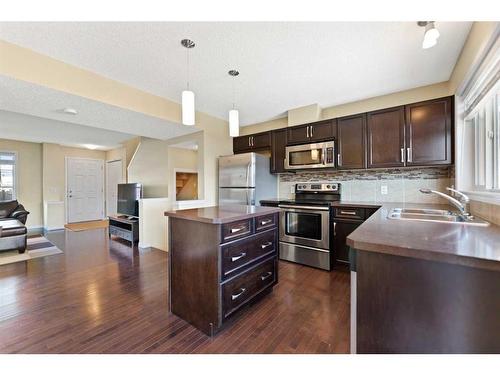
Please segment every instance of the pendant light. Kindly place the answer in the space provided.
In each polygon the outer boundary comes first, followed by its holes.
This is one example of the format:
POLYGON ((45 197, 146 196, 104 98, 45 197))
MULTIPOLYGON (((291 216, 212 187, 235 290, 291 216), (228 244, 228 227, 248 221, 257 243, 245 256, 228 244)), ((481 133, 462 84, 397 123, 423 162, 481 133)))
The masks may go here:
POLYGON ((231 70, 227 73, 233 78, 232 91, 233 89, 233 101, 232 108, 229 112, 229 131, 230 137, 235 137, 239 136, 239 112, 235 107, 235 94, 234 79, 239 75, 239 71, 235 70, 231 70))
POLYGON ((182 124, 189 126, 195 125, 195 97, 194 92, 189 90, 189 50, 195 47, 195 43, 189 39, 182 39, 181 43, 187 50, 187 89, 182 92, 182 124))
POLYGON ((422 44, 422 48, 425 49, 431 48, 431 47, 435 46, 440 35, 439 31, 435 28, 435 26, 434 21, 421 21, 417 22, 418 26, 426 28, 425 29, 424 34, 424 38, 422 44))

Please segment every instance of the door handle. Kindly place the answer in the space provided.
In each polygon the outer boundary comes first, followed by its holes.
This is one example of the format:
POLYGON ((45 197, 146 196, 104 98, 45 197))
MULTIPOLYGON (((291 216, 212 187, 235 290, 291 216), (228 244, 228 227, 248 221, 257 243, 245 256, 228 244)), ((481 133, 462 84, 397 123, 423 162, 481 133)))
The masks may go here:
POLYGON ((234 262, 246 256, 247 254, 244 252, 241 253, 241 254, 237 256, 231 257, 231 262, 234 262))
POLYGON ((306 137, 309 138, 310 137, 309 134, 309 126, 306 126, 306 137))
POLYGON ((261 248, 264 249, 272 245, 272 242, 268 242, 264 244, 261 244, 261 248))
POLYGON ((251 136, 251 145, 253 148, 254 144, 254 138, 255 137, 251 136))
POLYGON ((310 136, 313 137, 313 127, 311 124, 310 129, 310 136))
POLYGON ((412 162, 411 148, 407 148, 407 160, 408 162, 412 162))
POLYGON ((231 299, 234 300, 240 297, 246 290, 246 288, 241 288, 240 291, 241 289, 240 293, 234 294, 231 295, 231 299))
POLYGON ((336 236, 336 224, 338 223, 334 222, 333 225, 333 235, 336 236))
POLYGON ((265 274, 261 276, 261 281, 263 281, 267 279, 271 276, 272 276, 273 273, 269 271, 270 272, 268 272, 265 274))
POLYGON ((340 166, 342 165, 341 153, 340 155, 340 152, 337 156, 337 165, 340 166))
POLYGON ((404 148, 401 148, 401 163, 404 163, 404 148))

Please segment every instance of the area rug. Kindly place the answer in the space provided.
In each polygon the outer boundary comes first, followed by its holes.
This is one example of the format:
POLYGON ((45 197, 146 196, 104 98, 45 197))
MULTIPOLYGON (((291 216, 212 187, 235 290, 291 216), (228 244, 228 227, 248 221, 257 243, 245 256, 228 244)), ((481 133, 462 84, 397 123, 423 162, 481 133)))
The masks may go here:
POLYGON ((4 251, 0 252, 0 265, 2 265, 43 257, 51 255, 59 254, 63 253, 59 248, 54 245, 43 236, 37 236, 28 238, 27 243, 27 249, 24 254, 19 254, 17 250, 15 251, 4 251))
POLYGON ((95 229, 104 228, 108 228, 109 224, 109 220, 97 220, 95 221, 91 221, 75 223, 65 224, 65 228, 70 230, 73 231, 81 231, 95 229))

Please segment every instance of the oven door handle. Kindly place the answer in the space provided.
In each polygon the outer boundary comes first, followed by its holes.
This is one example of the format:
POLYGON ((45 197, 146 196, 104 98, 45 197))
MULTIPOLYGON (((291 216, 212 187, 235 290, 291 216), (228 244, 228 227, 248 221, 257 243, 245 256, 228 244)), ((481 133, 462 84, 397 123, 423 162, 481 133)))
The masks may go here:
POLYGON ((313 206, 301 206, 283 205, 278 205, 279 208, 293 209, 300 210, 307 210, 312 211, 310 210, 319 211, 329 211, 329 209, 328 207, 324 207, 318 206, 319 207, 313 206))

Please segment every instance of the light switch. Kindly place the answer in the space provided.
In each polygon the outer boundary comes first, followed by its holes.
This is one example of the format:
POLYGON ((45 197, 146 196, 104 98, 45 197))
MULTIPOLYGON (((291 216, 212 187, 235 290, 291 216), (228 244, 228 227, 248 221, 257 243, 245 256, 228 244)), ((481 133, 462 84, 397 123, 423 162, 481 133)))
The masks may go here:
POLYGON ((386 185, 381 185, 381 194, 383 195, 387 195, 388 193, 388 186, 386 185))

